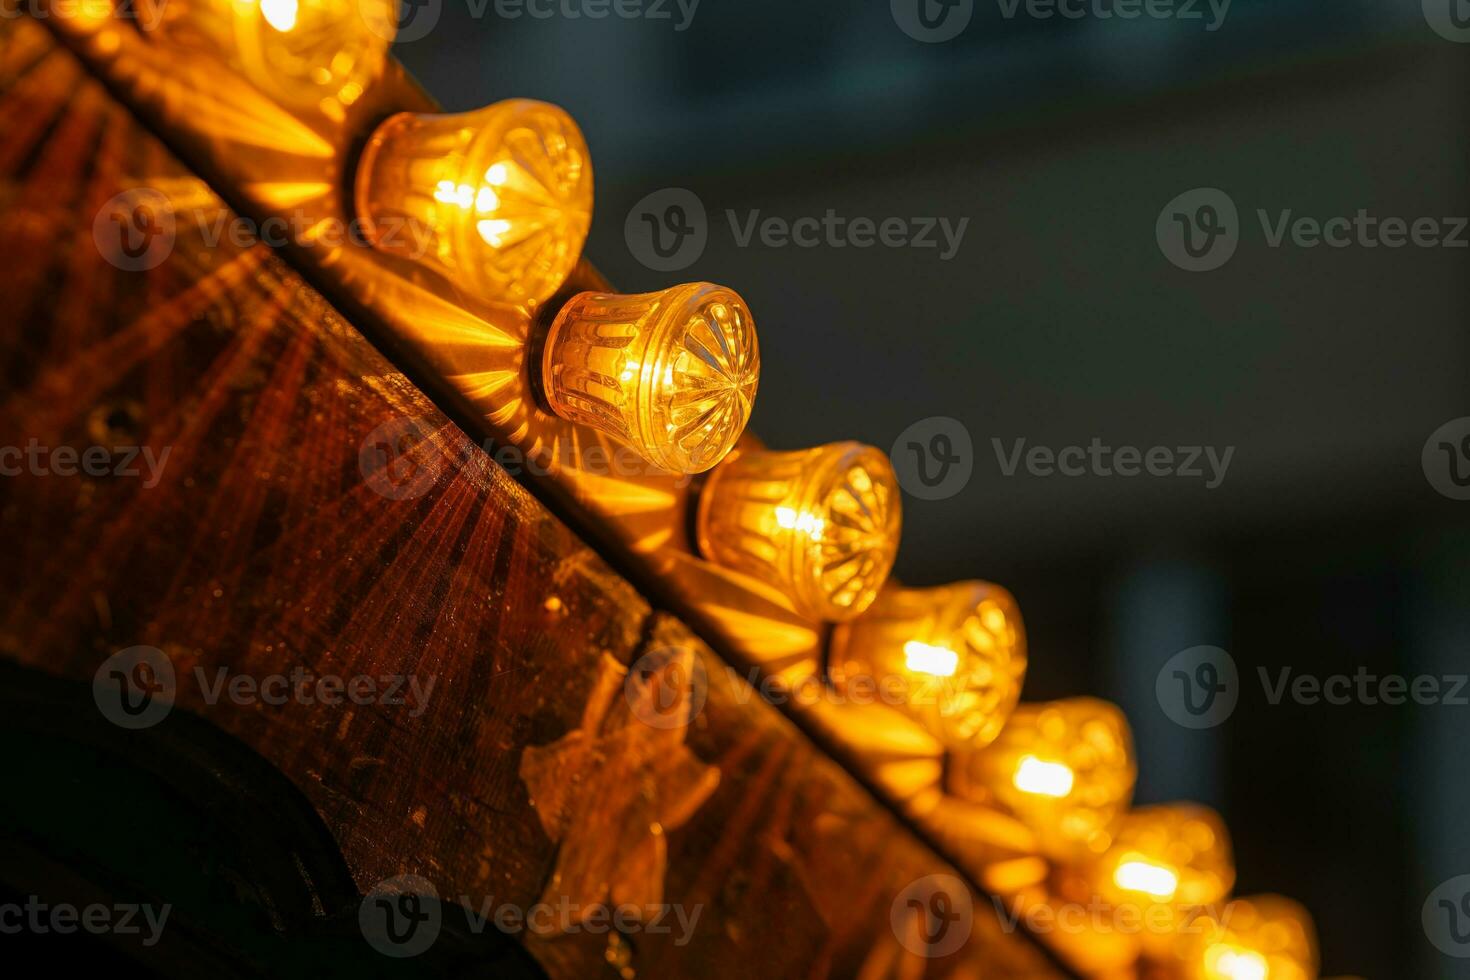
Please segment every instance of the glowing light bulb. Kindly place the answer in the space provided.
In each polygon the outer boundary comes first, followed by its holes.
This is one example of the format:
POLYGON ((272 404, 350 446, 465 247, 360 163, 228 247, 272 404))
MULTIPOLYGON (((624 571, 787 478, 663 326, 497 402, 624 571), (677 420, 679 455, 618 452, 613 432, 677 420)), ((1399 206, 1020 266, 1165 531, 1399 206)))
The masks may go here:
MULTIPOLYGON (((571 299, 555 318, 547 337, 542 360, 542 382, 548 405, 560 417, 593 427, 628 443, 659 468, 676 473, 702 473, 719 463, 737 442, 749 419, 758 384, 760 361, 754 322, 743 301, 733 290, 698 282, 651 294, 629 296, 583 293, 571 299)), ((788 517, 794 530, 799 519, 793 511, 788 517)))
POLYGON ((1179 878, 1175 870, 1170 866, 1149 861, 1141 855, 1132 854, 1115 868, 1112 880, 1121 890, 1145 894, 1162 902, 1171 900, 1178 890, 1179 878))
POLYGON ((1207 948, 1203 958, 1207 976, 1221 980, 1268 980, 1269 966, 1265 957, 1254 951, 1226 943, 1217 943, 1207 948))
POLYGON ((931 589, 886 588, 868 612, 834 631, 829 656, 829 675, 837 688, 856 681, 876 682, 880 690, 897 689, 902 695, 902 707, 948 745, 958 748, 979 748, 995 739, 1018 700, 1026 668, 1025 632, 1015 601, 1003 588, 983 582, 962 582, 931 589))
POLYGON ((536 305, 558 290, 578 262, 591 223, 593 167, 580 130, 564 111, 550 104, 512 99, 471 113, 444 116, 403 113, 389 118, 370 136, 355 177, 355 204, 371 241, 379 250, 418 261, 483 300, 495 303, 536 305))
POLYGON ((1092 891, 1114 907, 1140 908, 1148 927, 1141 937, 1146 950, 1157 956, 1167 951, 1179 927, 1224 901, 1233 886, 1235 874, 1228 831, 1218 814, 1206 807, 1189 804, 1170 804, 1136 809, 1123 817, 1114 832, 1112 846, 1092 867, 1089 874, 1092 891))
POLYGON ((1025 793, 1059 799, 1064 798, 1070 794, 1075 784, 1075 773, 1065 764, 1045 761, 1031 755, 1025 755, 1018 760, 1012 779, 1012 785, 1018 790, 1025 793))
POLYGON ((812 619, 842 622, 861 614, 873 602, 891 570, 899 542, 901 521, 899 489, 887 456, 873 447, 847 442, 796 452, 737 451, 713 470, 699 500, 696 529, 699 550, 706 559, 755 577, 787 595, 797 610, 812 619))
POLYGON ((381 77, 387 63, 387 50, 396 32, 398 9, 396 0, 206 0, 198 13, 192 7, 189 16, 177 20, 204 31, 233 54, 252 83, 281 104, 299 107, 317 107, 334 113, 358 100, 369 85, 381 77))
POLYGON ((1087 697, 1046 703, 1019 705, 989 748, 954 750, 948 776, 951 792, 977 803, 996 807, 1019 819, 1034 832, 1040 853, 1058 860, 1076 862, 1103 854, 1112 843, 1112 833, 1130 800, 1136 775, 1131 736, 1121 712, 1110 704, 1087 697))
POLYGON ((1176 936, 1172 955, 1183 980, 1317 980, 1319 965, 1316 935, 1310 915, 1296 902, 1277 896, 1261 896, 1234 900, 1212 915, 1196 918, 1176 936))

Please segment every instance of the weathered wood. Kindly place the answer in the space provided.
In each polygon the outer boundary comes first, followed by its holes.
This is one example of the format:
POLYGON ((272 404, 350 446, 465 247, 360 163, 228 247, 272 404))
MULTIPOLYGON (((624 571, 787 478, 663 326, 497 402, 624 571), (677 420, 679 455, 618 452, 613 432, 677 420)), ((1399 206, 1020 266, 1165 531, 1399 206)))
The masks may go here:
MULTIPOLYGON (((700 912, 690 943, 652 932, 515 935, 552 975, 587 976, 614 966, 645 975, 772 976, 1052 976, 1049 966, 977 901, 969 943, 933 961, 906 952, 890 914, 915 878, 953 872, 838 766, 732 673, 679 622, 658 612, 492 462, 308 286, 264 249, 209 244, 202 229, 232 215, 31 23, 0 25, 0 294, 0 446, 22 450, 18 474, 0 477, 0 656, 17 666, 12 703, 35 705, 20 677, 37 674, 74 681, 72 707, 100 674, 98 700, 147 680, 172 717, 198 719, 287 780, 327 832, 357 893, 405 873, 430 881, 453 917, 487 902, 529 908, 539 901, 669 903, 700 912), (105 261, 93 221, 112 196, 140 185, 166 186, 206 217, 179 216, 169 257, 149 272, 122 271, 105 261), (248 688, 291 676, 406 679, 419 685, 403 704, 213 694, 220 679, 242 678, 248 688), (686 730, 646 724, 624 671, 647 653, 671 650, 699 682, 674 689, 695 710, 686 730), (161 650, 155 668, 108 673, 116 652, 141 645, 161 650), (70 474, 63 448, 105 450, 106 475, 70 474)), ((147 755, 151 730, 105 727, 112 751, 147 755)), ((321 907, 312 916, 352 922, 354 910, 321 907)), ((220 757, 217 772, 251 766, 220 757)))

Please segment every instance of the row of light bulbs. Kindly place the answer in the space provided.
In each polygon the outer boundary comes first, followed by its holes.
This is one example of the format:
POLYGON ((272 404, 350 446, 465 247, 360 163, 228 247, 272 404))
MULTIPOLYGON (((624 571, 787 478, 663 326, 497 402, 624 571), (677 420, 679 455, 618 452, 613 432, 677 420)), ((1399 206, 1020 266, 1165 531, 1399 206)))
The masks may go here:
MULTIPOLYGON (((640 295, 581 293, 565 302, 550 323, 538 372, 545 402, 556 415, 626 442, 660 469, 685 475, 711 471, 697 501, 696 544, 702 557, 775 587, 809 618, 834 624, 826 667, 834 687, 887 676, 906 680, 906 711, 948 750, 947 789, 956 797, 1019 819, 1054 868, 1051 888, 1060 900, 1096 899, 1193 927, 1149 931, 1139 950, 1151 969, 1189 980, 1314 980, 1319 967, 1311 917, 1297 904, 1273 895, 1227 902, 1235 877, 1228 832, 1214 811, 1185 803, 1129 810, 1136 774, 1131 735, 1119 709, 1091 698, 1018 705, 1027 662, 1024 629, 1014 599, 1002 588, 974 581, 930 589, 885 587, 900 537, 900 494, 887 456, 872 447, 843 442, 795 453, 734 449, 749 419, 759 375, 759 353, 752 315, 736 292, 704 282, 640 295)), ((519 99, 461 115, 398 114, 383 122, 367 141, 354 180, 355 209, 369 227, 412 220, 433 234, 429 252, 414 258, 479 301, 536 311, 561 290, 580 258, 592 217, 592 171, 587 147, 575 123, 558 107, 519 99)), ((206 34, 268 95, 293 106, 349 105, 382 73, 396 9, 395 0, 209 0, 168 29, 206 34)), ((390 254, 398 237, 374 242, 390 254)))

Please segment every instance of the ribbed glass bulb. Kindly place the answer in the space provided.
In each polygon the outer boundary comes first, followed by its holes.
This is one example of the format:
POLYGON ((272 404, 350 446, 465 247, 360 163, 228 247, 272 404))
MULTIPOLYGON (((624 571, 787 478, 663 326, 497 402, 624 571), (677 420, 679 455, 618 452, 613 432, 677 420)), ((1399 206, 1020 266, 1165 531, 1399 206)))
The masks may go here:
POLYGON ((388 118, 371 136, 359 162, 355 183, 356 206, 371 241, 382 251, 419 261, 485 302, 539 305, 560 288, 578 262, 590 225, 593 192, 590 156, 580 131, 565 111, 546 103, 513 99, 458 116, 402 113, 388 118))
POLYGON ((631 445, 660 470, 689 474, 703 472, 718 464, 733 447, 748 423, 758 385, 760 358, 753 318, 742 299, 731 290, 708 283, 694 283, 640 296, 585 293, 573 297, 552 321, 542 359, 542 381, 548 405, 560 417, 596 428, 631 445))

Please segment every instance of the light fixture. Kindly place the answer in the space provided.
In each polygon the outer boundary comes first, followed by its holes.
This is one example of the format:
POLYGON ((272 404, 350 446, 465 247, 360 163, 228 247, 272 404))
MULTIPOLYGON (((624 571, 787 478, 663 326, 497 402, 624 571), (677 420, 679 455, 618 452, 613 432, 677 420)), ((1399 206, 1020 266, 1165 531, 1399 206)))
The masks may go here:
POLYGON ((556 316, 546 338, 541 369, 546 402, 559 417, 598 429, 629 444, 662 470, 684 474, 704 472, 719 463, 737 442, 749 419, 759 380, 760 358, 753 318, 741 298, 731 290, 707 283, 695 283, 643 295, 580 294, 572 298, 556 316))
POLYGON ((1179 927, 1213 911, 1229 894, 1236 879, 1229 836, 1221 816, 1207 807, 1190 804, 1170 804, 1140 808, 1125 815, 1116 827, 1111 848, 1092 865, 1088 877, 1093 892, 1113 907, 1141 910, 1145 927, 1143 935, 1144 947, 1154 952, 1167 952, 1179 927))
POLYGON ((1176 937, 1173 959, 1183 980, 1316 980, 1319 974, 1317 939, 1311 917, 1296 901, 1269 895, 1238 899, 1225 905, 1216 915, 1195 920, 1176 937))
POLYGON ((839 622, 852 619, 870 606, 887 578, 896 555, 901 529, 900 493, 888 457, 876 448, 844 441, 798 452, 736 451, 712 472, 700 495, 696 526, 699 551, 706 559, 761 580, 786 595, 798 611, 813 619, 839 622))
POLYGON ((953 748, 980 748, 994 740, 1018 701, 1026 667, 1026 644, 1023 624, 1014 599, 1006 590, 986 582, 968 581, 930 589, 886 588, 866 613, 834 630, 829 655, 829 676, 838 688, 858 681, 888 696, 890 688, 899 696, 900 706, 953 748))
POLYGON ((1059 860, 1080 861, 1103 854, 1112 843, 1112 831, 1131 799, 1136 774, 1131 735, 1122 713, 1113 705, 1088 697, 1017 706, 993 743, 985 749, 960 749, 951 754, 948 779, 952 793, 976 803, 996 807, 1026 824, 1035 835, 1040 853, 1059 860))
POLYGON ((160 36, 180 48, 193 48, 201 39, 238 65, 250 82, 277 102, 295 108, 314 108, 335 116, 362 96, 367 87, 382 75, 387 63, 387 51, 396 32, 398 9, 397 0, 197 0, 178 12, 172 9, 173 4, 159 5, 160 36))
POLYGON ((510 100, 470 113, 447 115, 401 113, 389 118, 372 134, 362 154, 355 178, 355 202, 367 236, 378 250, 420 262, 483 301, 507 304, 540 304, 558 290, 578 262, 590 225, 593 192, 591 160, 583 137, 571 118, 557 106, 526 100, 510 100))

